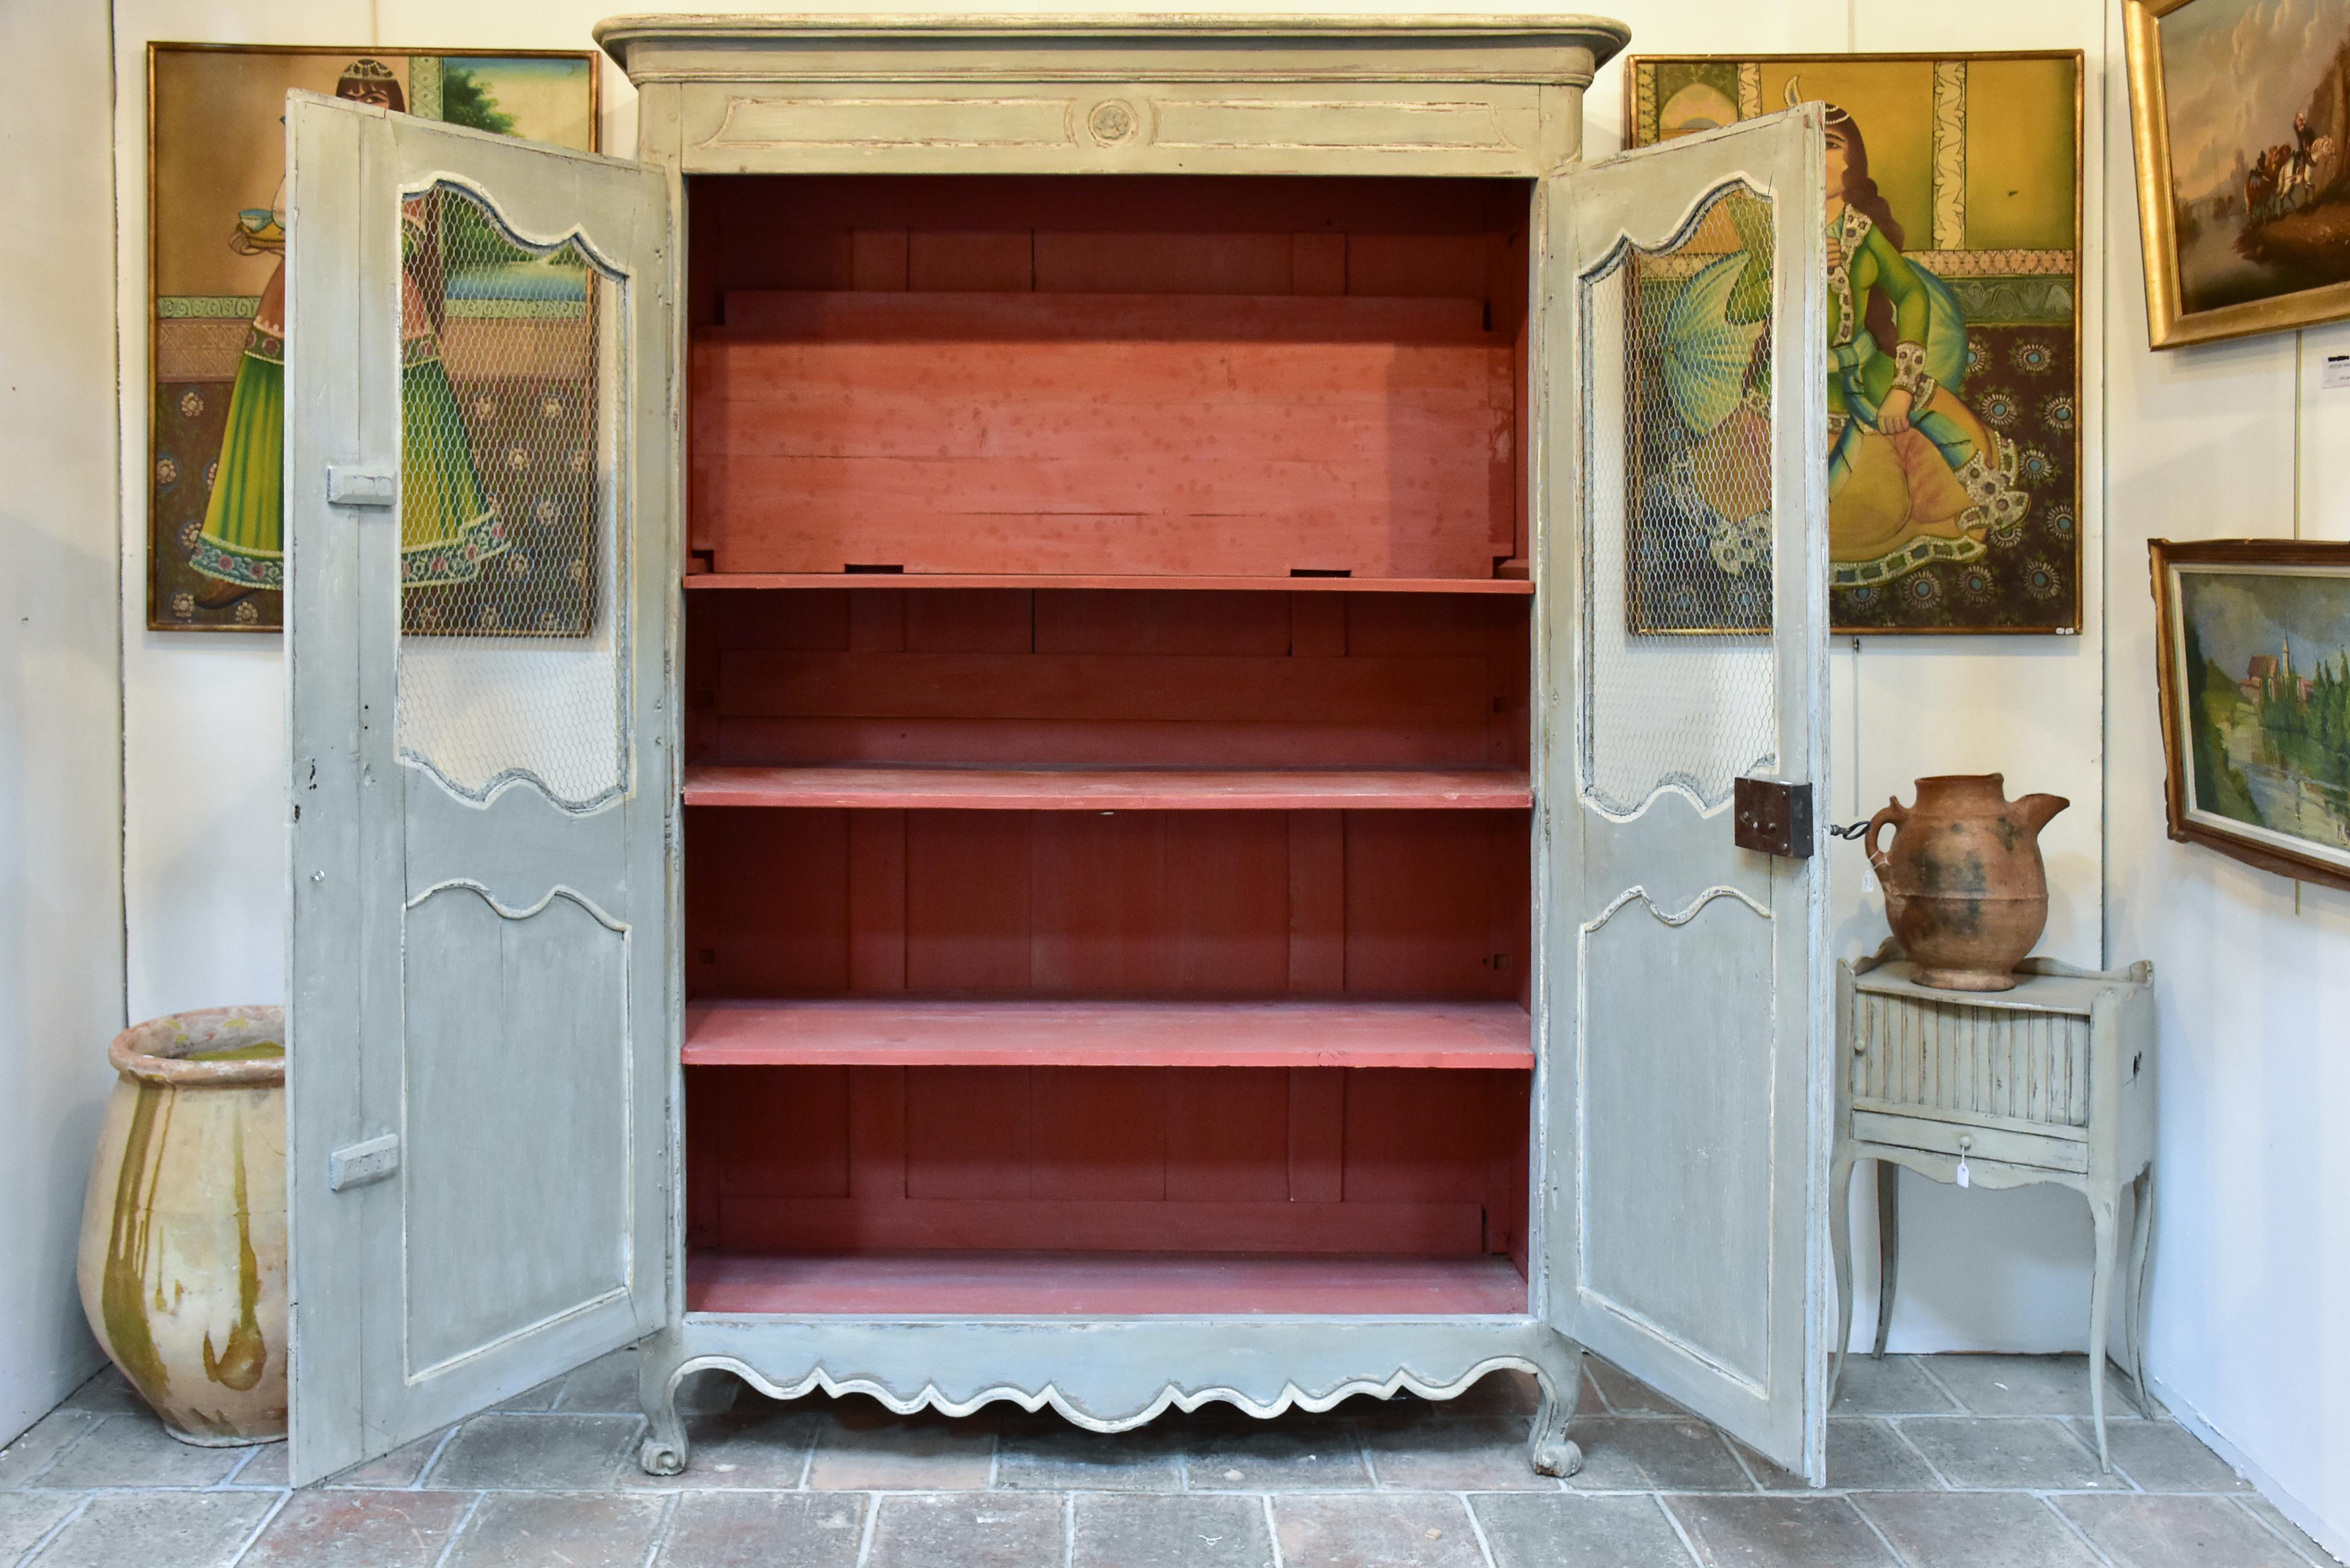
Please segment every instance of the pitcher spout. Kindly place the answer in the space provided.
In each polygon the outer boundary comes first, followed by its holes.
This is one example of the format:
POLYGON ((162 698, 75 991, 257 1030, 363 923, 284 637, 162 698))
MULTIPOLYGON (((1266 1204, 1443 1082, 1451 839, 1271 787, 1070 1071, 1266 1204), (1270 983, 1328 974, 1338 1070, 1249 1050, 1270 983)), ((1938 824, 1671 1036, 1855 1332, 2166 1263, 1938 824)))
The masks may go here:
POLYGON ((2067 798, 2047 794, 2034 794, 2018 799, 2011 804, 2014 813, 2035 835, 2054 816, 2068 807, 2070 803, 2067 798))

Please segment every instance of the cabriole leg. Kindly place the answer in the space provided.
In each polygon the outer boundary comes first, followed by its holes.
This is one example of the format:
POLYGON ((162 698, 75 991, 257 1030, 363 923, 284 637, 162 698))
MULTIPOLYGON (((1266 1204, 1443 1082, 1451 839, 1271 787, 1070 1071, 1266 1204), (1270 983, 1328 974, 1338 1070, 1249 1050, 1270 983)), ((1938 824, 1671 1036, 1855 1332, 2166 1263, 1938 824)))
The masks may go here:
POLYGON ((639 1398, 650 1428, 639 1454, 640 1469, 653 1476, 672 1476, 682 1472, 689 1459, 689 1443, 676 1401, 682 1350, 674 1334, 660 1334, 643 1342, 639 1348, 639 1398))
POLYGON ((1874 1359, 1882 1360, 1887 1352, 1898 1284, 1899 1167, 1888 1159, 1877 1160, 1877 1216, 1880 1264, 1878 1312, 1872 1353, 1874 1359))
POLYGON ((2112 1472, 2107 1449, 2105 1413, 2105 1392, 2108 1317, 2110 1314, 2117 1236, 2116 1193, 2102 1193, 2091 1198, 2095 1253, 2088 1355, 2092 1412, 2101 1470, 2112 1472))
POLYGON ((2131 1372, 2135 1383, 2137 1400, 2141 1415, 2150 1417, 2155 1414, 2146 1388, 2145 1363, 2147 1331, 2147 1267, 2152 1230, 2154 1192, 2150 1163, 2135 1179, 2132 1251, 2125 1289, 2128 1292, 2125 1303, 2131 1372))
POLYGON ((1840 1148, 1833 1162, 1828 1187, 1833 1255, 1839 1303, 1838 1328, 1833 1344, 1829 1401, 1833 1405, 1840 1382, 1854 1313, 1854 1288, 1850 1236, 1850 1182, 1856 1160, 1848 1151, 1840 1148))
POLYGON ((1580 1447, 1566 1435, 1581 1397, 1583 1349, 1580 1345, 1555 1334, 1548 1336, 1547 1351, 1540 1356, 1536 1374, 1542 1397, 1529 1436, 1529 1453, 1533 1469, 1538 1473, 1561 1478, 1570 1477, 1581 1469, 1585 1459, 1580 1447))

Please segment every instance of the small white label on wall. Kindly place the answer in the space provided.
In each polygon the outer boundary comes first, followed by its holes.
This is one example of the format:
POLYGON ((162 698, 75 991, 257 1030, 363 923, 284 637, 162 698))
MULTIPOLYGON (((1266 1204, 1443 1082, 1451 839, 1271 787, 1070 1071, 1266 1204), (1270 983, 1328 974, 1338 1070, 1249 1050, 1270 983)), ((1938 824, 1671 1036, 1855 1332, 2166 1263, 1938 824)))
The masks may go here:
POLYGON ((2350 353, 2334 353, 2326 356, 2321 370, 2321 387, 2324 389, 2335 389, 2350 388, 2350 353))

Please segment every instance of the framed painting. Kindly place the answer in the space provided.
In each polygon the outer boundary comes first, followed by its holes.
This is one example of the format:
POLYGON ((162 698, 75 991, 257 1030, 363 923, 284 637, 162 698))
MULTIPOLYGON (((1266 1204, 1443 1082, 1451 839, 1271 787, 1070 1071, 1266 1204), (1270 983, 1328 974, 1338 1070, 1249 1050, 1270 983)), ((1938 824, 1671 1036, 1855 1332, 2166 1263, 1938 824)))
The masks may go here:
MULTIPOLYGON (((595 151, 598 116, 598 57, 590 51, 553 53, 157 45, 149 49, 149 265, 148 626, 156 630, 274 630, 282 627, 285 94, 294 88, 353 99, 447 122, 595 151)), ((585 632, 594 573, 582 458, 594 441, 592 297, 580 257, 516 244, 479 204, 451 189, 411 196, 403 208, 403 616, 415 630, 585 632)))
MULTIPOLYGON (((2073 633, 2080 629, 2082 57, 2077 51, 1987 54, 1629 57, 1627 64, 1627 145, 1647 146, 1808 100, 1828 104, 1829 408, 1831 613, 1836 633, 2073 633)), ((1633 599, 1636 633, 1722 633, 1753 629, 1737 607, 1768 601, 1741 581, 1757 564, 1738 543, 1756 531, 1724 486, 1671 483, 1726 440, 1766 321, 1742 318, 1736 278, 1750 247, 1732 213, 1708 218, 1690 247, 1635 277, 1633 308, 1666 336, 1669 386, 1643 391, 1634 420, 1635 471, 1661 476, 1638 508, 1629 567, 1637 583, 1643 560, 1700 562, 1695 584, 1682 566, 1673 595, 1633 599)))
POLYGON ((2151 346, 2157 349, 2350 317, 2350 11, 2329 4, 2277 4, 2275 0, 2124 0, 2126 37, 2151 346))
POLYGON ((2158 630, 2158 680, 2166 761, 2168 834, 2284 876, 2350 888, 2350 544, 2241 540, 2178 544, 2158 539, 2149 544, 2158 630))

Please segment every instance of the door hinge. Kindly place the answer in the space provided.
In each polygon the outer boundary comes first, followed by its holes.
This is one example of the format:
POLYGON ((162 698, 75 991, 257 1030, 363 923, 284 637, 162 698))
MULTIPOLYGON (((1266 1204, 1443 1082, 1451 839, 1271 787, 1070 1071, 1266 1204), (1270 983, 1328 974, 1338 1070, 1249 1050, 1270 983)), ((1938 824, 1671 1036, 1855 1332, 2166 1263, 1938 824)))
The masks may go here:
POLYGON ((341 1191, 368 1185, 391 1176, 400 1168, 400 1137, 396 1134, 387 1134, 332 1151, 328 1158, 328 1185, 331 1191, 341 1191))
POLYGON ((329 464, 327 471, 328 504, 354 507, 390 508, 395 504, 397 494, 397 472, 391 466, 377 464, 329 464))
POLYGON ((1809 858, 1814 853, 1815 837, 1811 784, 1741 775, 1733 783, 1733 838, 1740 848, 1793 858, 1809 858))

